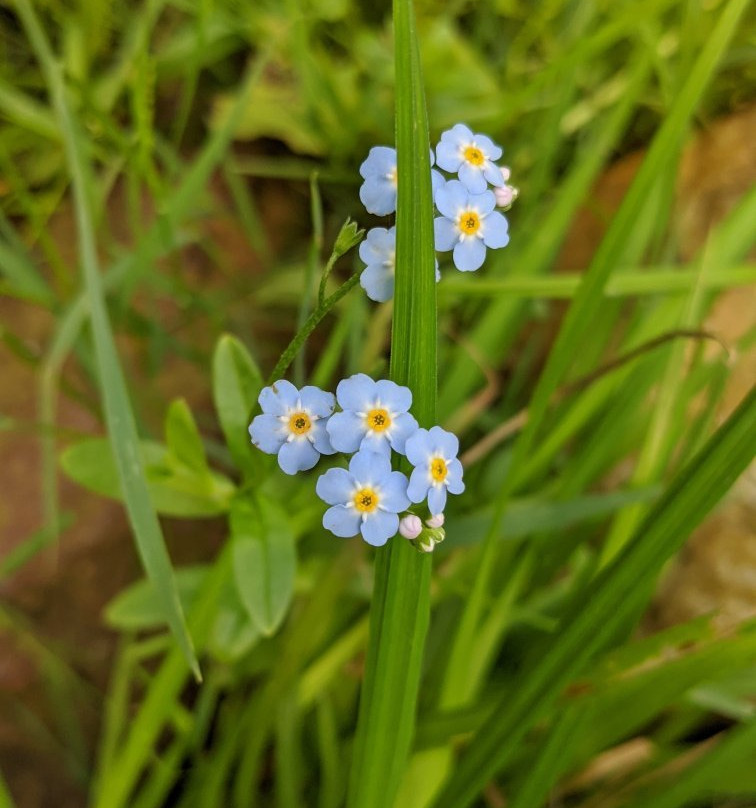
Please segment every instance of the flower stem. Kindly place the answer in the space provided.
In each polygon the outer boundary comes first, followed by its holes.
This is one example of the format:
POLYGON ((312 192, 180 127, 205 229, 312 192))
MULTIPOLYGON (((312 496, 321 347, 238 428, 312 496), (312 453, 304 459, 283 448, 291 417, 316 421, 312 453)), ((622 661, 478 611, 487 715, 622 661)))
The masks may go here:
POLYGON ((310 315, 293 338, 283 353, 268 379, 267 384, 270 385, 282 378, 306 340, 329 311, 340 300, 359 282, 359 274, 354 274, 330 296, 324 299, 310 315))

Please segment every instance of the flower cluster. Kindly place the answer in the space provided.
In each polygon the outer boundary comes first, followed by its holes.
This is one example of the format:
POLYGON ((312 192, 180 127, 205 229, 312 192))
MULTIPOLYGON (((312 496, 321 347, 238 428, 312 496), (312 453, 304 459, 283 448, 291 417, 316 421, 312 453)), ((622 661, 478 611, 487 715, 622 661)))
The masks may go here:
POLYGON ((357 374, 338 383, 335 396, 310 385, 300 389, 283 379, 263 389, 258 399, 263 412, 254 418, 249 428, 252 442, 264 452, 277 455, 280 468, 289 475, 313 468, 322 454, 329 455, 341 452, 352 455, 347 468, 333 467, 319 477, 316 486, 317 495, 330 506, 323 516, 323 526, 339 537, 361 536, 372 546, 382 546, 398 532, 426 553, 443 539, 443 513, 448 493, 459 494, 464 490, 462 465, 457 458, 459 444, 456 436, 436 425, 429 430, 421 428, 410 412, 412 395, 409 389, 388 380, 376 381, 364 374, 357 374), (392 452, 406 457, 413 467, 410 477, 392 468, 392 452), (419 516, 411 511, 411 504, 427 503, 425 526, 419 516))
MULTIPOLYGON (((438 216, 434 219, 435 245, 438 252, 451 251, 454 264, 460 271, 475 271, 482 265, 488 248, 497 249, 506 246, 509 240, 507 219, 495 207, 509 209, 518 195, 517 189, 509 185, 510 169, 496 164, 503 150, 485 135, 474 133, 461 122, 443 133, 435 151, 430 151, 431 176, 432 193, 438 216), (445 177, 439 169, 457 178, 445 177)), ((360 189, 360 198, 369 213, 384 216, 395 212, 397 201, 397 158, 395 149, 383 145, 372 148, 359 170, 364 182, 360 189)), ((359 251, 361 260, 367 265, 359 280, 369 297, 379 303, 393 298, 395 250, 395 227, 370 229, 359 251)), ((436 263, 436 280, 440 279, 436 263)))

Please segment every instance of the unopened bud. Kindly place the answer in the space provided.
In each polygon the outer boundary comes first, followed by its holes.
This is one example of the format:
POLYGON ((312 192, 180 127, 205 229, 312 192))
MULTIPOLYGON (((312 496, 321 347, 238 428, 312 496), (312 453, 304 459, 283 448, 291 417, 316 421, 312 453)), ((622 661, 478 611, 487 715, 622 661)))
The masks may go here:
POLYGON ((399 533, 405 538, 412 540, 416 539, 420 535, 423 530, 423 525, 421 519, 416 515, 412 514, 408 514, 401 519, 399 525, 399 533))
POLYGON ((515 187, 508 185, 494 188, 494 193, 497 205, 502 208, 510 208, 518 196, 519 192, 515 187))
POLYGON ((445 518, 443 512, 432 516, 426 520, 426 525, 431 528, 441 528, 444 524, 445 518))

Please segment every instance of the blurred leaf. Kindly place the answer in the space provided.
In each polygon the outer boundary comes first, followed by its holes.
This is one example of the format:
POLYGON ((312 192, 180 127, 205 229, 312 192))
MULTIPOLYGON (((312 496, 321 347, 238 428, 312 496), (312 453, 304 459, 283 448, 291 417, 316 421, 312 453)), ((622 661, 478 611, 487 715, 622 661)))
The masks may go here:
POLYGON ((263 380, 257 365, 242 344, 233 336, 226 334, 219 339, 214 353, 212 369, 214 402, 229 449, 238 467, 246 472, 254 470, 256 466, 251 446, 248 429, 252 412, 257 403, 257 398, 263 385, 263 380))
POLYGON ((483 725, 434 804, 455 808, 469 805, 481 788, 515 753, 522 738, 546 708, 599 650, 617 639, 619 633, 638 613, 648 595, 648 586, 638 584, 654 580, 667 559, 680 548, 685 539, 726 492, 751 461, 756 450, 756 391, 755 387, 733 414, 707 442, 705 446, 676 477, 617 558, 589 583, 564 618, 559 632, 524 677, 526 684, 513 695, 509 693, 496 707, 493 717, 483 725))
MULTIPOLYGON (((228 578, 215 604, 217 612, 207 642, 207 650, 219 662, 232 663, 246 654, 259 638, 260 634, 251 623, 237 592, 233 580, 228 578)), ((113 629, 126 632, 148 631, 166 626, 158 595, 149 579, 141 579, 122 591, 108 603, 105 609, 105 621, 113 629)), ((197 565, 177 569, 175 575, 182 606, 186 611, 190 611, 201 590, 211 565, 197 565)))
MULTIPOLYGON (((106 623, 115 630, 135 632, 154 629, 165 626, 165 615, 157 592, 149 579, 143 578, 123 590, 107 604, 104 615, 106 623)), ((207 574, 207 564, 175 569, 175 578, 182 606, 186 611, 191 606, 207 574)))
POLYGON ((296 558, 294 538, 287 516, 281 507, 270 498, 236 497, 232 502, 230 519, 234 574, 238 591, 242 602, 256 627, 266 636, 273 635, 280 625, 287 611, 293 592, 296 558))
POLYGON ((179 462, 199 473, 203 474, 209 471, 201 438, 191 411, 186 401, 182 398, 174 400, 170 405, 167 413, 165 429, 166 439, 169 451, 179 462))
MULTIPOLYGON (((242 140, 254 140, 261 137, 279 139, 298 154, 325 155, 328 148, 321 135, 312 125, 308 111, 308 105, 298 81, 285 66, 280 65, 275 69, 271 68, 266 75, 252 90, 247 112, 240 120, 235 130, 235 138, 242 140)), ((236 101, 236 95, 225 95, 216 100, 211 118, 211 125, 213 129, 222 127, 236 101)))
MULTIPOLYGON (((632 503, 653 501, 660 493, 660 487, 645 488, 590 495, 562 501, 532 498, 512 500, 499 531, 501 540, 513 540, 539 533, 549 533, 549 540, 556 540, 562 532, 576 525, 601 519, 632 503)), ((464 516, 450 516, 446 524, 446 539, 440 550, 475 543, 483 540, 490 525, 493 506, 478 509, 472 514, 464 516)))
MULTIPOLYGON (((235 488, 230 480, 217 472, 206 469, 200 475, 189 469, 177 468, 164 445, 150 441, 139 441, 139 451, 151 499, 156 510, 161 514, 187 518, 219 515, 228 511, 235 488)), ((61 453, 60 464, 69 477, 84 487, 101 495, 116 499, 122 499, 120 480, 109 442, 105 439, 88 439, 69 447, 61 453)))

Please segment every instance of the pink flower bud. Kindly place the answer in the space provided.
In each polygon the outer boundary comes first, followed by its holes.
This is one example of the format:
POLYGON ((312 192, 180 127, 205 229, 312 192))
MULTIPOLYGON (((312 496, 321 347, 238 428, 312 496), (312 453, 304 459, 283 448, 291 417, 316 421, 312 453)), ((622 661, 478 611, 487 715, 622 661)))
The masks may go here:
POLYGON ((423 527, 421 519, 417 516, 413 514, 409 514, 400 520, 399 527, 399 533, 405 538, 412 540, 416 539, 421 534, 423 527))
POLYGON ((518 190, 512 186, 508 185, 504 185, 503 187, 494 188, 494 193, 496 200, 496 202, 499 207, 506 208, 510 207, 518 196, 518 190))
POLYGON ((426 520, 426 525, 432 529, 436 529, 442 527, 444 523, 445 519, 444 515, 445 514, 441 513, 433 516, 426 520))

